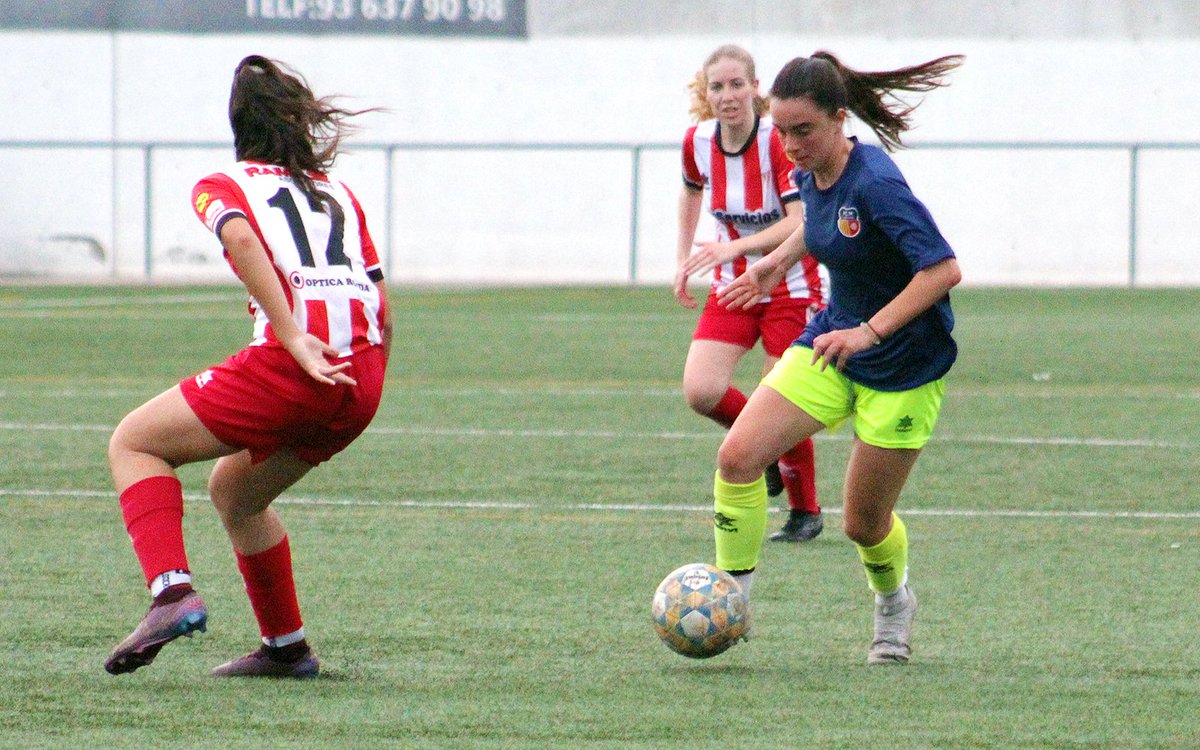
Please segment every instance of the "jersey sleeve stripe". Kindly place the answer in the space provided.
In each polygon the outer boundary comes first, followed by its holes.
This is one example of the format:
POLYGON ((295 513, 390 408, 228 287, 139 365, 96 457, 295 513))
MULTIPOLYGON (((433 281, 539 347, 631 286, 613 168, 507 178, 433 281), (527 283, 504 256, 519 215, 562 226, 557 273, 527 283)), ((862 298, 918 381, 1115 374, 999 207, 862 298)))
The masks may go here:
POLYGON ((690 187, 703 190, 703 178, 696 163, 694 139, 697 127, 694 126, 688 129, 683 142, 682 151, 683 182, 690 187))
POLYGON ((231 208, 220 214, 216 217, 213 223, 213 233, 219 238, 221 234, 222 227, 228 221, 235 218, 239 218, 248 219, 247 215, 241 210, 231 208))

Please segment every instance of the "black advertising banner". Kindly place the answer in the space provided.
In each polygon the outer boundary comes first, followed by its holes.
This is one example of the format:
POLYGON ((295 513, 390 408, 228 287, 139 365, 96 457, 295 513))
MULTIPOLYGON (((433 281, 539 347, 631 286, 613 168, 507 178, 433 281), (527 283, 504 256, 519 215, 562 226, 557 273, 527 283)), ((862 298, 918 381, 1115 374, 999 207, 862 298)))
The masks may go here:
POLYGON ((75 0, 4 0, 0 5, 0 29, 153 31, 197 33, 381 34, 433 36, 526 37, 526 0, 75 0))

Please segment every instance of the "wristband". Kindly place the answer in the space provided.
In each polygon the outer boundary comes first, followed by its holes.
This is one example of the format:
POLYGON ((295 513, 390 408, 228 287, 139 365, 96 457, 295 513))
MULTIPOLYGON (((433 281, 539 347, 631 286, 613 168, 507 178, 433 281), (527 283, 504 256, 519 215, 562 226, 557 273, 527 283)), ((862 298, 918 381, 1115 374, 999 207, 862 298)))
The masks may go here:
POLYGON ((882 343, 882 339, 869 323, 865 320, 860 323, 860 327, 866 330, 871 336, 873 340, 873 346, 878 346, 882 343))

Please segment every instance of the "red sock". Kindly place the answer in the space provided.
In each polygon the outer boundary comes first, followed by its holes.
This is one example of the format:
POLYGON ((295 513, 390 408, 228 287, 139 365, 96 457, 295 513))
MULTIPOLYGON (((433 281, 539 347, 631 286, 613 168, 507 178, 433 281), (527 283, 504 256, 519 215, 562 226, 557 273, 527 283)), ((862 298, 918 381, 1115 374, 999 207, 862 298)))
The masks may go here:
POLYGON ((183 501, 181 482, 174 476, 154 476, 138 481, 120 494, 120 504, 125 524, 148 586, 157 575, 170 571, 189 571, 182 531, 183 501))
POLYGON ((274 638, 296 632, 303 628, 294 581, 289 542, 286 535, 278 544, 264 551, 247 556, 235 550, 239 569, 245 582, 245 587, 262 636, 266 638, 274 638))
POLYGON ((779 460, 780 473, 788 496, 789 509, 814 513, 821 511, 817 499, 815 476, 815 466, 813 442, 811 438, 807 438, 782 455, 779 460))
POLYGON ((733 387, 729 387, 722 398, 707 416, 726 428, 730 428, 746 404, 748 399, 742 392, 733 387))

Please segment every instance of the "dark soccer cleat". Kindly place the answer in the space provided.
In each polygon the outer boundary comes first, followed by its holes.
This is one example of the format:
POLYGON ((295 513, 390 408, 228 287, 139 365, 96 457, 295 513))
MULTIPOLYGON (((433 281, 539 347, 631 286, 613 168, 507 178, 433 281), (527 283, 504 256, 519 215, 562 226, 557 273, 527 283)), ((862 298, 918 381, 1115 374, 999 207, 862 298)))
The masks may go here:
POLYGON ((314 651, 307 649, 299 659, 292 661, 285 661, 273 659, 267 647, 263 646, 259 650, 225 663, 211 670, 210 675, 216 677, 262 677, 285 678, 316 678, 319 673, 319 663, 314 651))
POLYGON ((778 462, 776 461, 768 465, 764 472, 764 476, 767 488, 768 497, 778 497, 785 489, 778 462))
POLYGON ((803 511, 790 510, 788 519, 782 528, 769 536, 769 541, 798 542, 808 541, 817 537, 823 531, 823 516, 821 512, 811 513, 803 511))
POLYGON ((134 631, 117 646, 105 663, 105 670, 114 675, 129 672, 150 664, 164 645, 181 636, 191 636, 194 631, 204 632, 206 628, 207 609, 199 594, 193 591, 174 602, 152 607, 142 619, 134 631))

